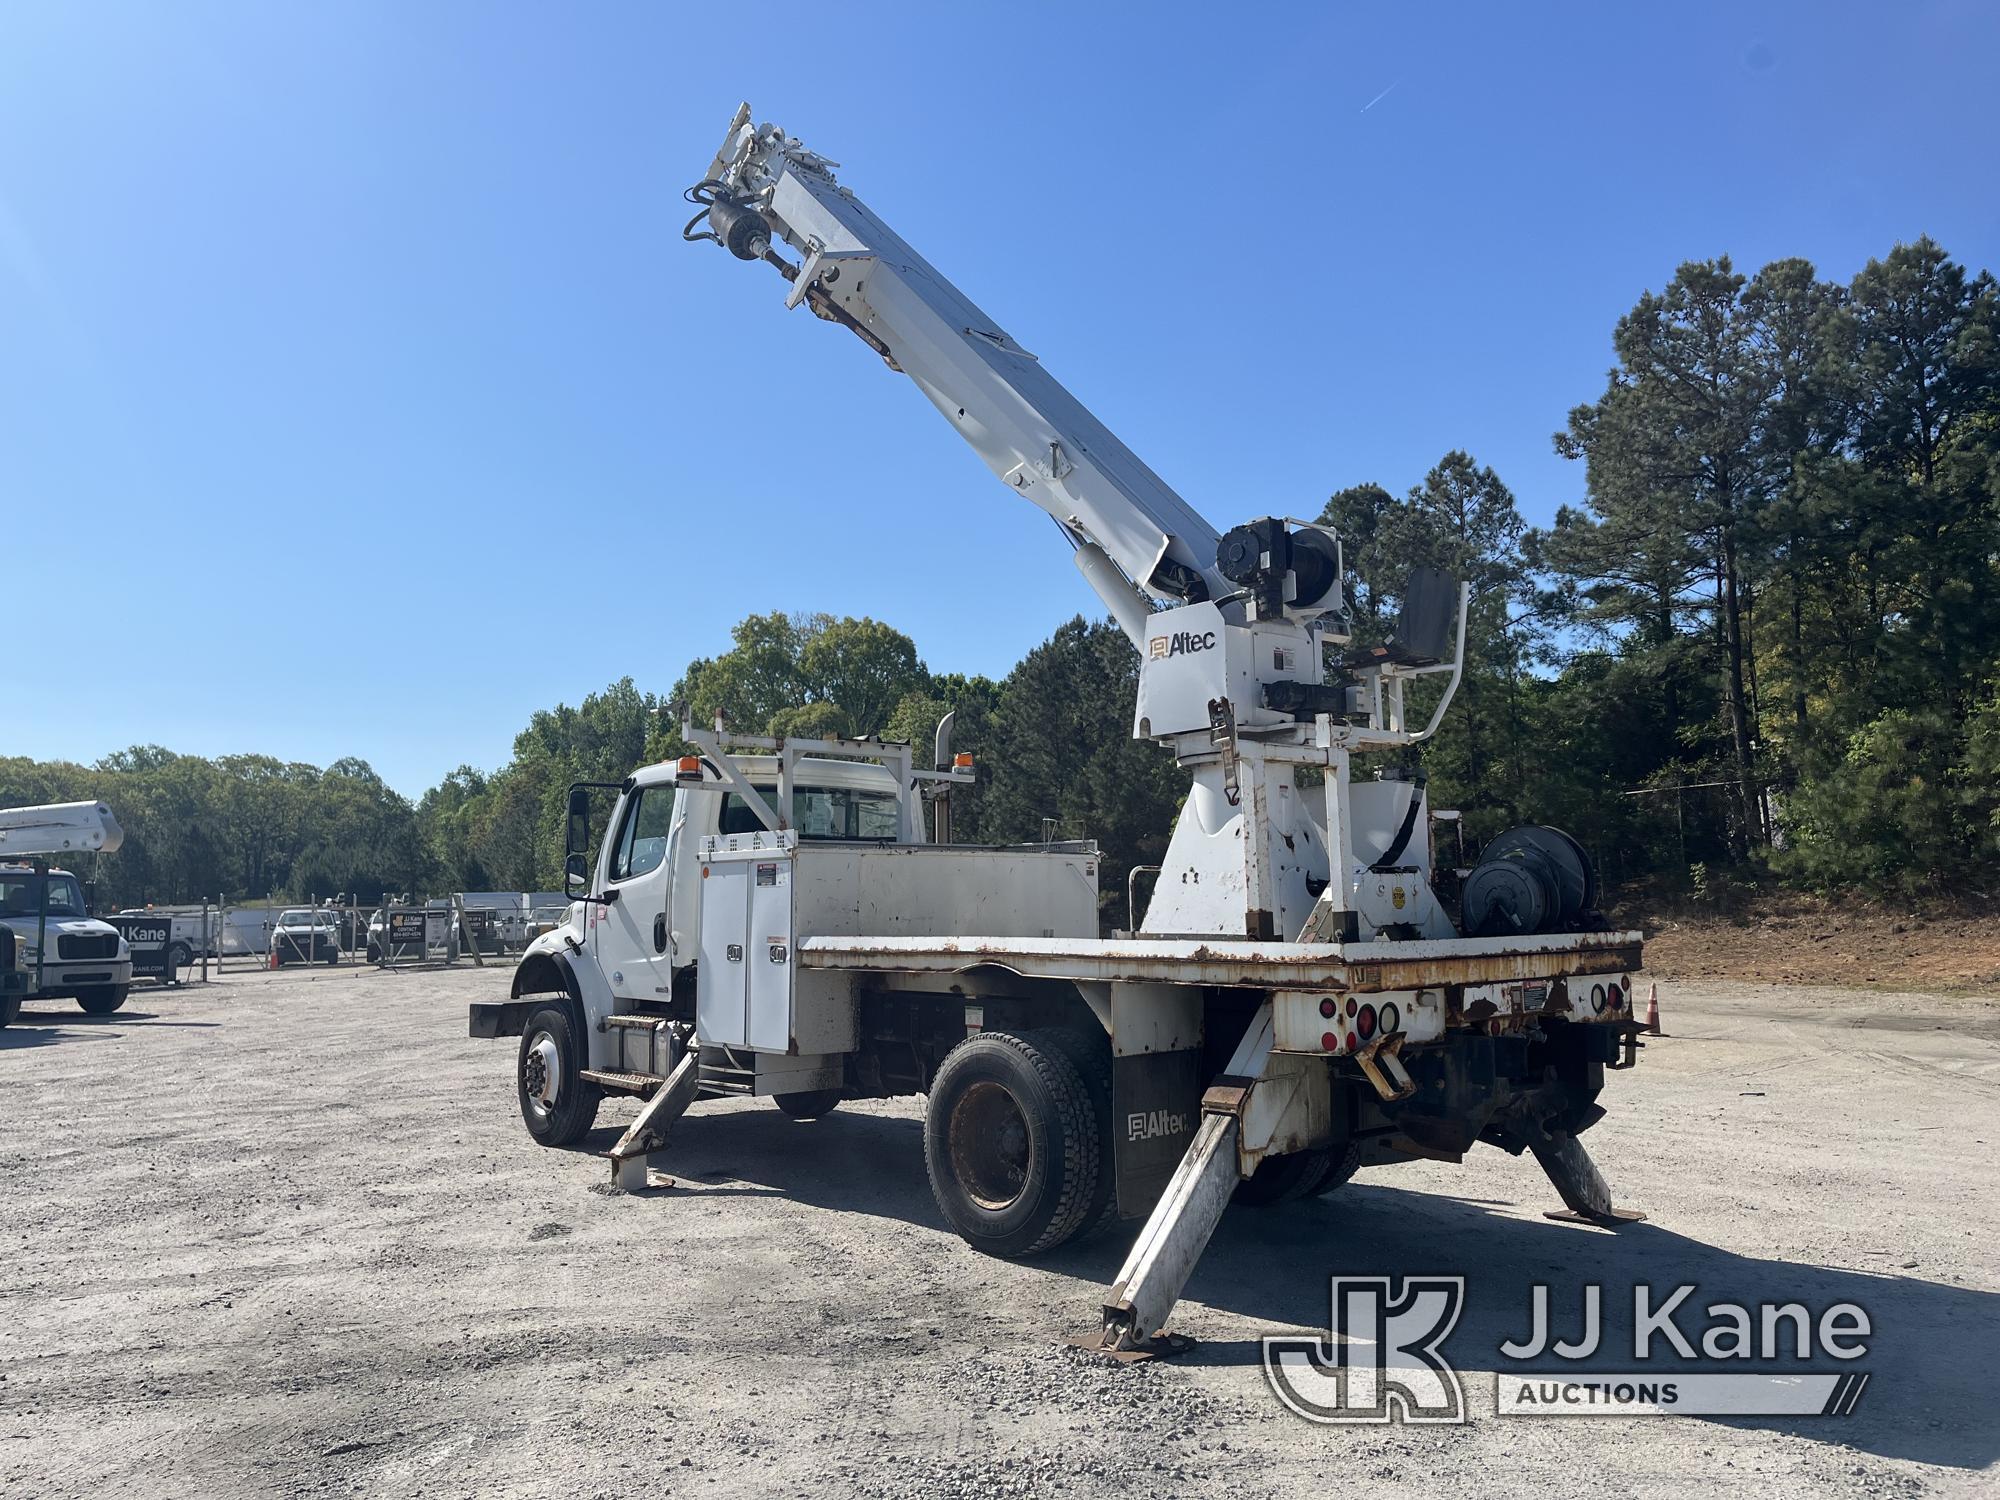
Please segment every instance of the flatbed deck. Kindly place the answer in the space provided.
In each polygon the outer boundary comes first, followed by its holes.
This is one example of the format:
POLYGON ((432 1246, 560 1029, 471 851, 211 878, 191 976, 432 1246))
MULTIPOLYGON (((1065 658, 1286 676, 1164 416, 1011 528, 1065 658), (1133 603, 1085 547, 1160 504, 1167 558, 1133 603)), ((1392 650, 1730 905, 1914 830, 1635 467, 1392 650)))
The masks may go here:
POLYGON ((815 936, 797 943, 800 965, 819 970, 954 974, 995 966, 1027 978, 1185 984, 1246 989, 1305 989, 1363 993, 1585 974, 1630 972, 1641 967, 1642 934, 1633 930, 1505 938, 1473 938, 1340 944, 1271 943, 1221 938, 1075 938, 815 936))

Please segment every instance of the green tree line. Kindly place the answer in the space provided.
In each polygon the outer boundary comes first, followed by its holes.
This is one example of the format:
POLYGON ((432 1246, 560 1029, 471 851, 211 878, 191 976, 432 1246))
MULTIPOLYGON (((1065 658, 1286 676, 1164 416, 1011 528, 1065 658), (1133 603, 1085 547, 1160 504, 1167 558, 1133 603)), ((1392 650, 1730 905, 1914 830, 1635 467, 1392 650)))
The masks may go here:
MULTIPOLYGON (((1796 258, 1744 275, 1727 258, 1688 263, 1617 322, 1606 389, 1571 412, 1554 445, 1578 464, 1582 501, 1533 529, 1494 469, 1454 450, 1400 494, 1371 481, 1334 492, 1321 517, 1343 535, 1354 645, 1389 634, 1412 566, 1435 565, 1473 585, 1465 679, 1440 736, 1416 755, 1437 806, 1461 808, 1471 845, 1517 822, 1555 822, 1580 836, 1613 877, 1743 869, 1822 887, 1979 889, 2000 870, 2000 308, 1993 281, 1919 238, 1836 283, 1796 258)), ((109 903, 483 889, 544 889, 560 884, 564 798, 574 780, 612 780, 680 750, 677 714, 786 735, 873 734, 926 746, 941 715, 955 712, 955 748, 975 752, 979 783, 956 802, 956 836, 993 842, 1091 836, 1103 845, 1107 916, 1122 915, 1125 872, 1162 856, 1186 782, 1163 751, 1129 739, 1138 658, 1114 626, 1073 619, 999 680, 930 670, 910 638, 883 621, 774 612, 742 619, 726 652, 693 662, 663 695, 622 679, 570 706, 535 713, 498 771, 460 767, 412 804, 353 758, 322 769, 249 754, 210 760, 139 746, 89 766, 0 758, 0 805, 101 796, 128 828, 126 849, 102 861, 100 896, 109 903)))

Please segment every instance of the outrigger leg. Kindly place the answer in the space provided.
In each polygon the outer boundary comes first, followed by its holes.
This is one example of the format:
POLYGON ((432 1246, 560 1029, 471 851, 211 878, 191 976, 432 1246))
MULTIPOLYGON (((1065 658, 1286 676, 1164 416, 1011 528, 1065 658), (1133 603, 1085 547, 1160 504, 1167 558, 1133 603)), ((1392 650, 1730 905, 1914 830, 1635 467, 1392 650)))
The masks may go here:
POLYGON ((1203 1096, 1201 1121, 1193 1141, 1136 1240, 1108 1295, 1099 1339, 1076 1342, 1118 1358, 1133 1359, 1180 1351, 1188 1342, 1162 1330, 1242 1176, 1246 1140, 1254 1149, 1251 1165, 1268 1144, 1298 1084, 1298 1075, 1282 1069, 1272 1076, 1271 1050, 1274 1039, 1271 1005, 1267 1002, 1259 1009, 1224 1074, 1203 1096))
POLYGON ((1566 1205, 1566 1209, 1545 1211, 1545 1217, 1559 1221, 1611 1225, 1645 1220, 1646 1214, 1637 1210, 1614 1208, 1607 1185, 1592 1158, 1574 1135, 1554 1130, 1544 1139, 1529 1143, 1534 1155, 1566 1205))
POLYGON ((671 1186, 671 1180, 650 1169, 649 1156, 665 1144, 665 1127, 685 1112, 699 1091, 698 1048, 690 1046, 609 1153, 613 1185, 631 1193, 651 1187, 671 1186))

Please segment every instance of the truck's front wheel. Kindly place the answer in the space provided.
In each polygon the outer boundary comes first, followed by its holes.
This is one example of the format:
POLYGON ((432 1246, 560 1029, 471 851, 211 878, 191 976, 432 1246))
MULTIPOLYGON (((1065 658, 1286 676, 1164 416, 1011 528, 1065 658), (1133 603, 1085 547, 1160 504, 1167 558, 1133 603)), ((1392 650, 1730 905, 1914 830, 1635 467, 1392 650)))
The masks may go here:
POLYGON ((86 1013, 94 1015, 106 1015, 117 1011, 125 1002, 129 994, 130 985, 89 986, 77 992, 78 1003, 86 1013))
POLYGON ((524 1027, 517 1068, 517 1086, 522 1117, 531 1135, 544 1146, 557 1147, 572 1144, 593 1126, 602 1095, 601 1088, 580 1078, 581 1054, 569 1013, 563 1006, 547 1005, 534 1010, 524 1027))
POLYGON ((930 1091, 925 1128, 926 1167, 938 1206, 961 1237, 981 1252, 1012 1259, 1056 1248, 1082 1228, 1093 1207, 1101 1154, 1098 1117, 1087 1087, 1065 1049, 1040 1034, 987 1031, 961 1042, 942 1062, 930 1091))

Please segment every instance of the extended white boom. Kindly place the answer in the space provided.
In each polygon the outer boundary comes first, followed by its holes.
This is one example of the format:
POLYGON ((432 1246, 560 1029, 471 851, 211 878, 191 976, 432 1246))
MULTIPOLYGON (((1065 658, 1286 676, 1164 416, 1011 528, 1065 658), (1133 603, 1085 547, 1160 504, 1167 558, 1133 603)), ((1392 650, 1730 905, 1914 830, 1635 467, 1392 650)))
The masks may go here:
POLYGON ((1086 554, 1078 565, 1129 634, 1147 607, 1133 586, 1164 599, 1193 600, 1227 594, 1233 587, 1216 572, 1217 532, 985 313, 833 177, 831 164, 770 125, 754 126, 747 105, 740 107, 709 175, 691 194, 704 206, 709 233, 742 259, 772 261, 792 282, 788 306, 804 301, 817 315, 853 329, 894 367, 909 376, 1004 483, 1051 515, 1080 547, 1100 547, 1124 578, 1113 577, 1086 554), (771 248, 774 233, 801 258, 795 266, 771 248))

